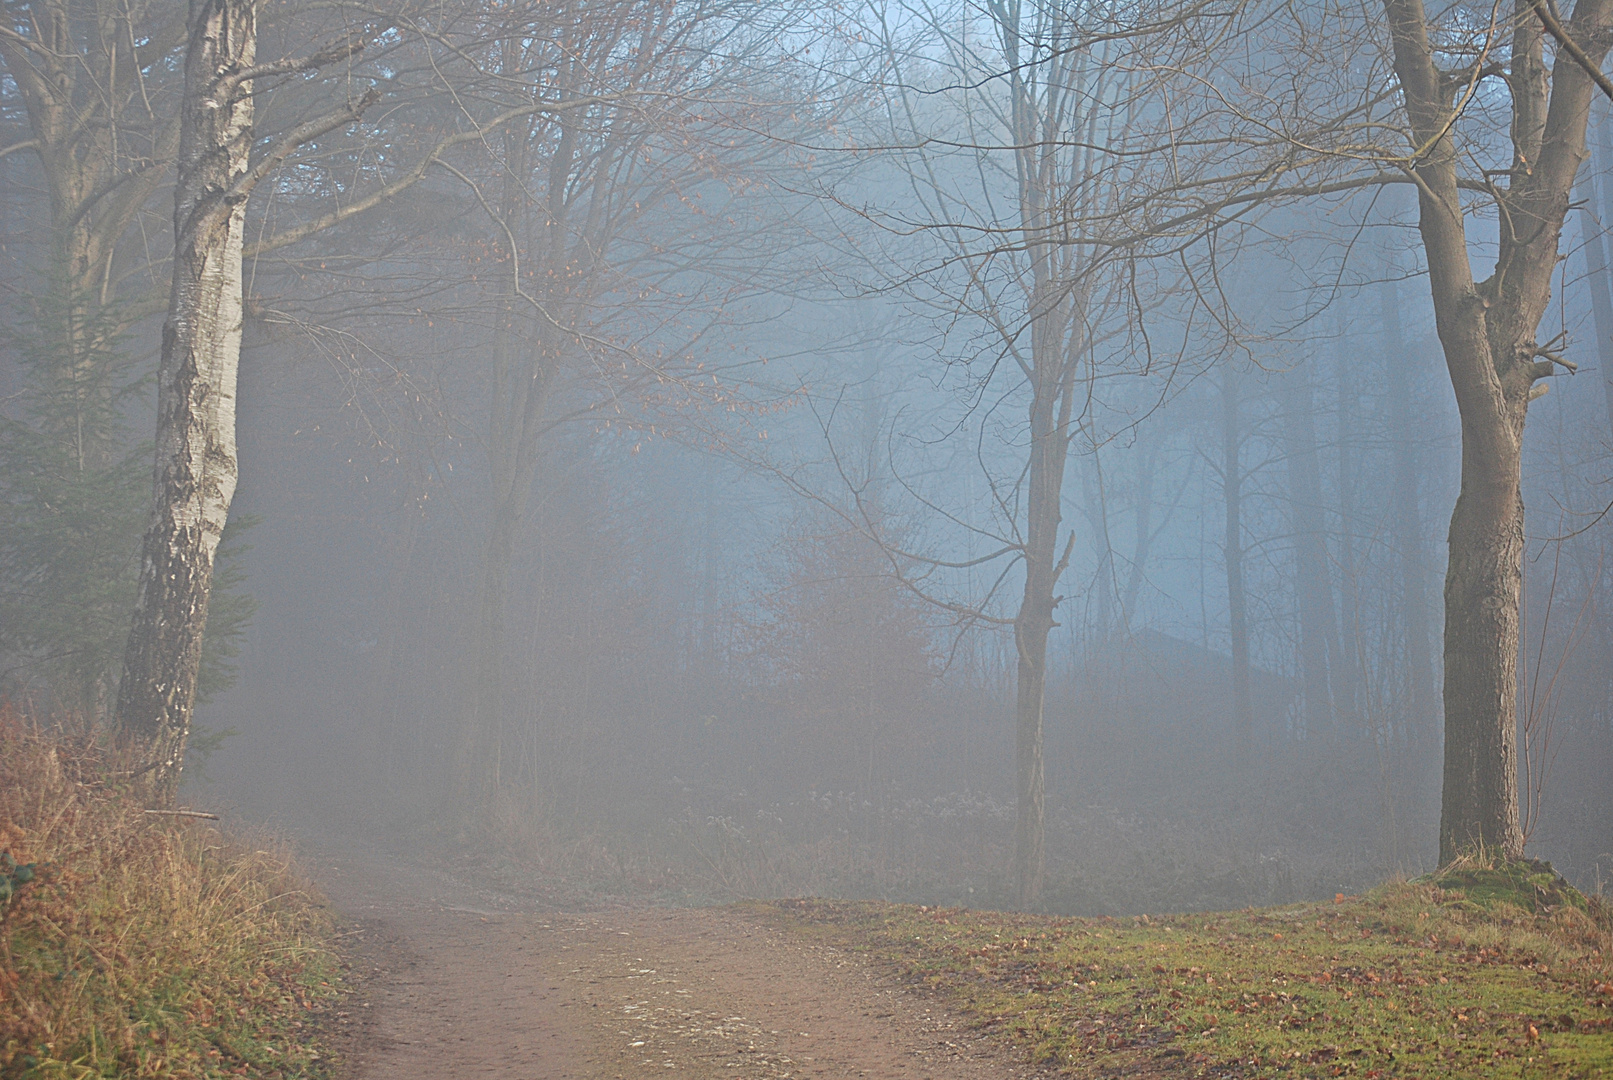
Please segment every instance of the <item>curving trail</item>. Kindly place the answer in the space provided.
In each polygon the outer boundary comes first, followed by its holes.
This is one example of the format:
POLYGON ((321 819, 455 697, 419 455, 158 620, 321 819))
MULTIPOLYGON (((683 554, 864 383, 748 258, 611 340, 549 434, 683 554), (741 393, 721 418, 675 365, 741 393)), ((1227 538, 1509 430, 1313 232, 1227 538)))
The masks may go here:
POLYGON ((524 910, 517 899, 477 890, 440 874, 386 862, 372 854, 326 852, 316 863, 321 882, 339 910, 350 918, 361 988, 340 1018, 344 1080, 564 1080, 635 1080, 649 1076, 738 1080, 863 1077, 867 1080, 1005 1080, 1038 1075, 1004 1046, 838 949, 794 939, 732 909, 625 908, 591 915, 524 910))

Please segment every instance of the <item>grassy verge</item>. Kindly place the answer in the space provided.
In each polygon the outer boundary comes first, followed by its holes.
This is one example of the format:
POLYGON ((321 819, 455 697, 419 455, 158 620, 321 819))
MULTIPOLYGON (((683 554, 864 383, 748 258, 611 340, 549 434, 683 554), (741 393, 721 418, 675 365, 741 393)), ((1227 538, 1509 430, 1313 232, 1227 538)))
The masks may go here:
POLYGON ((953 1008, 1020 1043, 1034 1060, 1076 1077, 1526 1077, 1613 1077, 1613 924, 1604 908, 1556 885, 1538 869, 1478 866, 1435 881, 1396 883, 1334 902, 1183 916, 1088 920, 882 904, 791 900, 759 907, 797 932, 822 937, 895 966, 910 981, 937 990, 953 1008))
MULTIPOLYGON (((193 1078, 244 1076, 278 1080, 326 1075, 327 1063, 317 1036, 318 1014, 336 1000, 339 964, 331 947, 332 923, 283 849, 245 843, 198 822, 145 815, 142 806, 106 783, 110 762, 86 742, 41 736, 9 712, 0 712, 0 850, 35 873, 10 873, 13 895, 0 901, 0 1078, 154 1077, 193 1078)), ((0 854, 0 877, 11 864, 0 854)))

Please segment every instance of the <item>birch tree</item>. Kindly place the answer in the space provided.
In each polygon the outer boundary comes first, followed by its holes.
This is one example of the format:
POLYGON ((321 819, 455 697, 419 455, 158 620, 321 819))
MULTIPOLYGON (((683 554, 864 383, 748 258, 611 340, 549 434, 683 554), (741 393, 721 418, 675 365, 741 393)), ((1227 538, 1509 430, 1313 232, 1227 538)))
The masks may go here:
POLYGON ((285 132, 253 163, 253 80, 317 68, 358 50, 358 40, 303 59, 257 64, 256 5, 252 0, 192 0, 188 13, 175 187, 173 274, 159 364, 153 511, 142 545, 138 593, 119 687, 117 715, 122 733, 141 747, 151 788, 170 799, 181 775, 193 709, 216 552, 236 485, 235 395, 243 319, 242 260, 245 205, 255 186, 299 146, 355 119, 378 97, 373 91, 337 110, 285 132))

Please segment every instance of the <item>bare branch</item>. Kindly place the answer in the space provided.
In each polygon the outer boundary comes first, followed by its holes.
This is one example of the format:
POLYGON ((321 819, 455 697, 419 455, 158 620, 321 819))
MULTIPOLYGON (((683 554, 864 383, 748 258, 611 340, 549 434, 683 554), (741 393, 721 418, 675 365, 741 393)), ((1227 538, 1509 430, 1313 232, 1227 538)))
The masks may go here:
POLYGON ((1613 83, 1569 33, 1550 8, 1545 0, 1531 0, 1532 6, 1548 32, 1608 97, 1613 101, 1613 83))
POLYGON ((225 203, 235 203, 246 199, 261 181, 276 170, 296 149, 330 131, 359 119, 366 110, 381 98, 380 92, 371 87, 357 102, 345 108, 307 122, 282 135, 257 163, 234 183, 225 198, 225 203))

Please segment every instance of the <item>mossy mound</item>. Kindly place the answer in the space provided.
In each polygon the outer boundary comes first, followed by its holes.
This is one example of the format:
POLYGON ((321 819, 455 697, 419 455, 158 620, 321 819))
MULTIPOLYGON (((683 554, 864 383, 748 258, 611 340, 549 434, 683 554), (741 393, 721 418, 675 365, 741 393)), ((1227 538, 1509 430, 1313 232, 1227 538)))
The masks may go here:
POLYGON ((1512 860, 1477 856, 1461 859, 1422 880, 1443 891, 1460 893, 1468 903, 1487 910, 1506 904, 1540 916, 1566 907, 1587 911, 1587 899, 1552 868, 1549 862, 1534 859, 1512 860))

